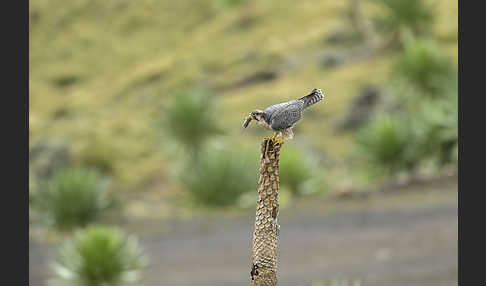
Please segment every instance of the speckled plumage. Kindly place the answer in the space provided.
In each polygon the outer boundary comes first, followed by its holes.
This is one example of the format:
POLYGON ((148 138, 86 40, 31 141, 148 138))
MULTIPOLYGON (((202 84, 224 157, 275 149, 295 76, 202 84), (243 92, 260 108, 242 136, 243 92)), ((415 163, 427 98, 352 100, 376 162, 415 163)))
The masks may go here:
POLYGON ((286 134, 286 137, 293 137, 292 127, 294 126, 297 121, 301 119, 303 111, 308 107, 322 100, 324 96, 320 89, 314 89, 310 94, 299 99, 273 105, 268 107, 262 111, 257 110, 251 113, 249 117, 244 121, 243 127, 246 128, 252 119, 257 120, 260 125, 276 132, 280 132, 286 134))
POLYGON ((270 117, 266 121, 274 131, 281 131, 291 127, 302 117, 302 113, 304 104, 301 100, 295 100, 287 102, 274 105, 269 107, 264 110, 264 114, 270 117))

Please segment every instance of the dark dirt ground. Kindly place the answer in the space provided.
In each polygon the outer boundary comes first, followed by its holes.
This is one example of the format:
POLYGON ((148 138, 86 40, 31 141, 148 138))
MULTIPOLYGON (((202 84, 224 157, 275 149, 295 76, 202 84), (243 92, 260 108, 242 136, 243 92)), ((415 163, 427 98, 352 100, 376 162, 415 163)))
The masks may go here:
MULTIPOLYGON (((337 199, 333 198, 303 199, 280 211, 279 220, 281 227, 279 246, 279 286, 295 286, 310 285, 314 281, 329 281, 333 279, 361 280, 361 286, 450 286, 457 285, 458 271, 458 234, 457 177, 436 182, 402 189, 398 192, 382 193, 359 199, 337 199)), ((139 235, 142 244, 150 258, 150 266, 145 269, 145 279, 138 285, 201 286, 225 285, 223 286, 249 285, 251 235, 253 230, 254 210, 237 217, 222 219, 208 219, 200 218, 190 221, 175 221, 168 224, 157 222, 140 223, 137 227, 152 229, 139 235)), ((30 285, 46 285, 45 281, 51 276, 47 266, 54 246, 30 240, 29 271, 30 285)))

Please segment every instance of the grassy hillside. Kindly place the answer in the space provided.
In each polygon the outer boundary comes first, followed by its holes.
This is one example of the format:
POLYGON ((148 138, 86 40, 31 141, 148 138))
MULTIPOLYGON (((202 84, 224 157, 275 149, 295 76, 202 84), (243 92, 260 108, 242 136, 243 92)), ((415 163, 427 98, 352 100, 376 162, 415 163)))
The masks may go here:
MULTIPOLYGON (((175 159, 170 155, 174 144, 165 131, 159 127, 158 120, 164 116, 164 109, 173 97, 186 90, 209 90, 218 96, 218 121, 227 133, 219 137, 232 144, 240 144, 247 148, 258 148, 259 138, 270 133, 254 128, 242 132, 240 127, 244 117, 253 109, 303 96, 313 88, 322 88, 327 96, 325 100, 308 111, 295 130, 296 138, 288 145, 305 146, 308 151, 320 154, 332 162, 344 162, 351 151, 350 133, 337 134, 333 132, 334 126, 362 86, 369 83, 384 84, 388 81, 389 68, 394 58, 393 51, 349 62, 334 68, 322 67, 322 54, 352 50, 355 46, 330 44, 325 39, 339 29, 352 29, 347 17, 348 2, 307 0, 237 1, 222 0, 212 1, 164 1, 146 0, 142 1, 38 0, 30 2, 30 144, 48 137, 59 136, 69 138, 77 161, 89 158, 103 162, 112 168, 116 187, 127 190, 138 189, 151 183, 162 182, 169 191, 174 184, 168 179, 175 159)), ((451 58, 457 61, 457 1, 447 0, 436 4, 437 19, 435 26, 437 40, 451 58)), ((366 15, 371 17, 381 12, 371 1, 365 4, 366 15)), ((346 177, 339 167, 327 170, 331 175, 346 177)))

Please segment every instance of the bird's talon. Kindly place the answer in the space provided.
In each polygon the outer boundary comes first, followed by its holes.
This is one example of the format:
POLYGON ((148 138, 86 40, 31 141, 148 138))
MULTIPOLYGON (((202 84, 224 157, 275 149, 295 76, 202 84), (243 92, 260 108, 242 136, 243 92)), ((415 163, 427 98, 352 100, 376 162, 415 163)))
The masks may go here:
POLYGON ((270 139, 275 142, 276 142, 278 134, 279 133, 275 133, 270 139))

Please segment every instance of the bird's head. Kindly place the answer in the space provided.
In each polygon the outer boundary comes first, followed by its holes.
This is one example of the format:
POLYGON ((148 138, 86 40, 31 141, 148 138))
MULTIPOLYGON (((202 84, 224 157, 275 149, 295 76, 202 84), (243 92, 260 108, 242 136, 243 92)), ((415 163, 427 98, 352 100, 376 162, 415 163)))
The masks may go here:
POLYGON ((252 111, 250 114, 251 118, 254 120, 259 121, 264 120, 264 112, 261 110, 257 110, 259 109, 252 111))
POLYGON ((248 126, 251 120, 255 120, 260 123, 263 123, 264 121, 264 112, 261 110, 255 110, 251 112, 245 120, 242 127, 245 128, 248 126))

